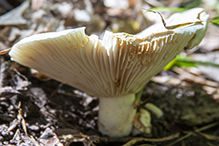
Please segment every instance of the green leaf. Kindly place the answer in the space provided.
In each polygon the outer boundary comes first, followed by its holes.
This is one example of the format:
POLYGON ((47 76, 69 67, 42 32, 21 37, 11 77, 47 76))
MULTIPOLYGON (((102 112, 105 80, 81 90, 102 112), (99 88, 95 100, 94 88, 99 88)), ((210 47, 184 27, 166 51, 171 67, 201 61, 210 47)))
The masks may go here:
POLYGON ((176 59, 173 60, 166 65, 163 69, 164 70, 171 70, 169 69, 173 68, 174 64, 175 66, 176 59))
POLYGON ((174 67, 174 66, 183 67, 196 67, 196 65, 193 59, 187 56, 182 56, 178 55, 177 57, 164 67, 164 70, 168 70, 174 67))
POLYGON ((211 66, 218 67, 219 69, 219 64, 214 63, 210 62, 201 61, 192 59, 191 57, 187 56, 181 56, 179 55, 162 69, 167 70, 169 70, 175 66, 182 67, 190 67, 205 66, 211 66))
POLYGON ((211 22, 212 23, 218 26, 219 26, 219 17, 216 17, 212 19, 211 22))
POLYGON ((184 4, 180 5, 186 8, 191 9, 196 7, 200 7, 200 5, 202 2, 202 0, 191 0, 187 2, 184 2, 184 4))
POLYGON ((184 8, 180 8, 166 7, 155 7, 153 8, 148 9, 151 10, 156 11, 165 12, 169 11, 176 12, 182 12, 187 10, 189 9, 184 8))

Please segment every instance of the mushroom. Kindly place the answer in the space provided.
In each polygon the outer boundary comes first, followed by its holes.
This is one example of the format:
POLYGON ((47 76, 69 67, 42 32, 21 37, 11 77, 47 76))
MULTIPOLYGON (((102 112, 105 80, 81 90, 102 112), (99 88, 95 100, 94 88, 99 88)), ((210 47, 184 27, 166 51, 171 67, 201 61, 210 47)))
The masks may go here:
POLYGON ((192 17, 190 21, 183 24, 172 24, 171 29, 162 24, 160 28, 151 33, 137 36, 124 33, 114 33, 106 31, 102 40, 99 40, 97 35, 86 36, 84 27, 56 32, 52 32, 34 35, 23 39, 14 45, 9 53, 13 60, 25 66, 35 69, 48 76, 59 81, 77 88, 93 96, 99 97, 99 106, 98 125, 99 131, 112 137, 122 137, 130 134, 133 126, 133 119, 136 113, 136 109, 134 105, 135 99, 135 94, 155 75, 183 49, 186 45, 190 48, 198 44, 204 36, 206 31, 208 15, 200 7, 181 14, 173 20, 177 22, 175 19, 181 20, 186 13, 188 17, 192 17))

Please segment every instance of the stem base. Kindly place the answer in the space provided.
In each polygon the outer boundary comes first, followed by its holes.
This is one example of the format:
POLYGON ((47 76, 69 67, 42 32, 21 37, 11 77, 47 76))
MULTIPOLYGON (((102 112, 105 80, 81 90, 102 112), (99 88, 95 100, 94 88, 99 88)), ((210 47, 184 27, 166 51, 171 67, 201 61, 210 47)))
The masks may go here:
POLYGON ((98 125, 99 131, 103 134, 105 134, 112 137, 121 137, 126 136, 130 134, 132 130, 133 124, 134 115, 136 114, 136 109, 134 108, 135 94, 128 94, 128 95, 117 97, 103 97, 99 98, 99 114, 98 125))

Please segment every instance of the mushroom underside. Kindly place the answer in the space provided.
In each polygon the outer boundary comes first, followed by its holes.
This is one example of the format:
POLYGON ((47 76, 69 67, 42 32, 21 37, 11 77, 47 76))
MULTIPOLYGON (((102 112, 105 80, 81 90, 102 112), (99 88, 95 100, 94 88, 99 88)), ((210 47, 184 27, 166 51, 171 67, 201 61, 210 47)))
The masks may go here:
POLYGON ((13 60, 23 65, 33 68, 46 75, 52 78, 75 87, 89 94, 100 98, 99 128, 102 133, 115 137, 125 136, 129 134, 132 128, 132 123, 136 110, 133 106, 136 93, 149 81, 151 77, 155 75, 169 62, 187 45, 191 48, 199 43, 206 33, 208 15, 199 11, 195 11, 191 16, 195 15, 194 22, 199 21, 201 23, 196 23, 168 30, 164 26, 160 29, 156 29, 156 32, 143 35, 136 36, 123 33, 114 33, 106 31, 102 41, 96 35, 87 36, 84 31, 85 27, 57 32, 34 35, 22 40, 13 46, 9 54, 13 60), (197 21, 197 16, 200 17, 197 21))

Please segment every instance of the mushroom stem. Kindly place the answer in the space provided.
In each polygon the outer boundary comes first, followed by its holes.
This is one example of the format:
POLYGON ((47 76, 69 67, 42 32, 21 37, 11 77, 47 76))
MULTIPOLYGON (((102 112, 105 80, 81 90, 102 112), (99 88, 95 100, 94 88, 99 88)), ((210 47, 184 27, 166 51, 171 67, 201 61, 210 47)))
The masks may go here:
POLYGON ((134 106, 135 96, 135 94, 128 94, 123 96, 117 97, 103 97, 99 98, 99 118, 98 125, 99 131, 103 134, 105 134, 112 137, 121 137, 126 136, 130 134, 132 130, 134 116, 136 112, 136 110, 134 106))

